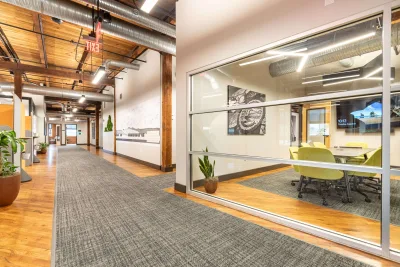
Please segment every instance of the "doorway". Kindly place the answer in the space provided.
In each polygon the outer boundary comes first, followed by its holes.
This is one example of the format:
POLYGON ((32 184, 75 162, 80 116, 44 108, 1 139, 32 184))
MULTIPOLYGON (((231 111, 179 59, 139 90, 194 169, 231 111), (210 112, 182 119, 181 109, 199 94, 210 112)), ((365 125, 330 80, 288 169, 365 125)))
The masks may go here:
POLYGON ((77 143, 77 124, 66 124, 66 144, 68 145, 72 145, 70 144, 76 145, 77 143))
POLYGON ((325 144, 325 138, 327 129, 325 119, 326 113, 326 109, 324 108, 318 108, 314 109, 308 109, 307 112, 307 141, 310 142, 318 142, 324 144, 325 144))

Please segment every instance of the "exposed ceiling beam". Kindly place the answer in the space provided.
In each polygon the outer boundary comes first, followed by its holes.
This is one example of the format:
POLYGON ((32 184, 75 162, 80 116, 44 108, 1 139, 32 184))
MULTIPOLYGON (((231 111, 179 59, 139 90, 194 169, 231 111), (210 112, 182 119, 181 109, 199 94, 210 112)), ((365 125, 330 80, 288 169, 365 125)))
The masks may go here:
POLYGON ((34 12, 32 12, 33 26, 34 31, 42 33, 40 35, 38 34, 36 35, 38 47, 39 48, 40 58, 41 63, 43 64, 48 68, 47 54, 46 52, 44 35, 43 34, 43 27, 41 17, 41 15, 34 12))
MULTIPOLYGON (((4 46, 7 50, 11 58, 12 57, 14 61, 15 62, 20 63, 20 60, 18 56, 8 39, 5 33, 1 27, 0 28, 0 41, 2 42, 4 46)), ((29 80, 26 75, 27 74, 23 74, 22 76, 26 82, 29 82, 29 80)))
POLYGON ((10 61, 9 55, 8 55, 4 49, 0 46, 0 55, 2 60, 5 61, 10 61))
MULTIPOLYGON (((0 61, 0 69, 13 70, 11 71, 18 70, 24 72, 41 74, 69 79, 78 80, 82 79, 82 74, 76 72, 78 71, 60 70, 48 69, 41 67, 30 65, 14 63, 12 62, 0 61)), ((105 78, 99 82, 99 85, 105 85, 114 86, 114 80, 105 78)), ((91 75, 85 74, 84 77, 84 81, 90 83, 93 78, 91 75)))

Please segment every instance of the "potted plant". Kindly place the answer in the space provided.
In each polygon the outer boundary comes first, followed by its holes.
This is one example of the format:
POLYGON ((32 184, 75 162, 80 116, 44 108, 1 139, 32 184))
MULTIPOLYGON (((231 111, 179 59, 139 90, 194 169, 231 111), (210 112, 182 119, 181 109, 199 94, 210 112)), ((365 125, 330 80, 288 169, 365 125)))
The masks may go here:
POLYGON ((17 151, 17 145, 19 144, 22 152, 24 149, 24 145, 23 145, 26 141, 22 139, 16 138, 16 135, 14 131, 0 131, 0 207, 4 206, 11 205, 18 195, 20 188, 21 178, 21 174, 16 172, 17 168, 13 163, 9 161, 9 157, 11 157, 11 153, 15 154, 17 151), (7 149, 11 146, 11 152, 7 149))
POLYGON ((47 149, 49 145, 48 143, 39 143, 39 150, 37 150, 37 153, 41 154, 45 154, 47 153, 47 149))
POLYGON ((107 126, 106 126, 104 131, 107 132, 112 132, 113 130, 113 124, 111 120, 111 115, 108 116, 107 126))
MULTIPOLYGON (((199 167, 205 178, 204 186, 206 191, 206 192, 212 194, 213 192, 214 194, 217 189, 218 185, 218 177, 214 176, 215 164, 215 159, 212 165, 207 157, 209 156, 204 156, 203 159, 199 158, 199 167)), ((208 148, 206 148, 205 152, 208 152, 208 148)))

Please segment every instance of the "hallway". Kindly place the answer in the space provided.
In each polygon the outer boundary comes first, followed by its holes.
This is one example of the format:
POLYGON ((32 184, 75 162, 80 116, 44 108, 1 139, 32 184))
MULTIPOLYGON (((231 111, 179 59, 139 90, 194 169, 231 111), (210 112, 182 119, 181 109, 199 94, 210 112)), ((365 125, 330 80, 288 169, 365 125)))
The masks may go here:
MULTIPOLYGON (((111 164, 106 164, 120 175, 127 176, 135 180, 135 185, 130 188, 147 189, 135 191, 142 197, 124 198, 118 193, 118 197, 105 198, 101 191, 93 190, 99 201, 104 201, 102 204, 117 203, 120 196, 124 214, 131 215, 138 210, 144 211, 150 220, 142 230, 159 228, 158 218, 169 219, 163 225, 165 237, 154 243, 164 242, 167 238, 182 237, 182 232, 186 236, 194 238, 190 241, 196 243, 205 236, 207 231, 201 228, 207 224, 207 229, 211 228, 208 238, 201 242, 212 248, 214 242, 218 242, 214 236, 224 235, 224 229, 233 219, 235 227, 243 231, 242 227, 248 228, 257 233, 261 231, 280 236, 279 234, 222 214, 227 213, 270 229, 319 246, 375 266, 397 266, 395 264, 362 252, 358 251, 303 233, 215 204, 177 192, 165 185, 156 185, 160 178, 158 171, 117 156, 111 155, 90 147, 80 146, 90 151, 92 155, 97 155, 138 176, 144 177, 155 176, 155 178, 146 178, 139 180, 111 164), (175 224, 170 221, 179 219, 179 210, 185 207, 195 211, 202 219, 195 223, 196 227, 190 227, 188 223, 189 213, 181 213, 182 222, 175 224), (143 196, 147 206, 154 201, 162 201, 157 205, 163 208, 141 209, 135 201, 133 205, 126 204, 137 199, 143 200, 143 196), (165 212, 166 206, 174 209, 174 214, 165 212), (177 198, 167 193, 162 193, 161 188, 170 193, 183 198, 177 198), (173 229, 174 225, 187 227, 182 229, 173 229), (210 209, 194 204, 194 202, 210 207, 210 209), (218 223, 209 225, 210 222, 218 219, 218 223), (146 197, 142 192, 147 192, 150 198, 146 197), (182 202, 184 197, 190 200, 182 202), (208 213, 212 217, 203 217, 208 213), (201 233, 200 238, 196 233, 201 233), (214 240, 210 244, 208 240, 214 240), (131 208, 130 212, 126 211, 131 208)), ((51 236, 53 219, 54 191, 56 168, 56 159, 60 160, 56 146, 50 146, 47 155, 39 155, 41 162, 26 169, 34 180, 30 183, 22 184, 21 192, 14 205, 0 209, 0 225, 6 241, 1 243, 0 250, 1 255, 0 266, 50 266, 51 250, 51 236)), ((72 147, 64 147, 60 149, 72 149, 74 154, 66 157, 74 163, 72 168, 65 165, 69 179, 65 186, 72 187, 75 183, 70 184, 72 177, 79 177, 80 161, 75 159, 89 158, 97 162, 102 162, 102 167, 106 162, 92 156, 83 150, 72 147)), ((140 216, 126 216, 128 220, 136 217, 135 223, 130 225, 126 230, 141 226, 144 222, 140 216)), ((89 212, 84 212, 79 215, 75 216, 74 225, 79 225, 79 221, 84 218, 85 224, 89 212)), ((120 189, 126 189, 110 181, 110 186, 102 186, 108 193, 113 185, 120 189)), ((65 256, 61 258, 69 263, 56 265, 58 266, 76 266, 65 256)), ((168 240, 168 245, 174 244, 174 249, 179 247, 179 239, 173 242, 168 240)), ((116 229, 115 221, 111 220, 108 230, 116 229)), ((98 167, 96 171, 108 175, 110 172, 98 167)), ((105 217, 100 217, 92 223, 96 225, 105 217)), ((94 183, 90 187, 95 187, 98 178, 94 177, 94 183)), ((132 232, 132 237, 137 237, 138 230, 132 232)), ((313 248, 324 253, 330 253, 319 248, 313 248)), ((166 260, 177 260, 171 255, 166 260)), ((173 183, 173 179, 168 179, 167 183, 173 183)), ((113 209, 109 212, 118 212, 118 209, 113 209)), ((86 194, 76 194, 84 198, 86 194)), ((242 239, 241 235, 237 232, 236 236, 242 239)), ((71 248, 75 243, 73 242, 67 247, 71 248)), ((228 247, 241 247, 236 244, 228 247)), ((283 239, 293 240, 287 236, 283 239)), ((62 158, 62 162, 66 162, 66 158, 62 158)), ((62 255, 59 250, 56 255, 62 255)), ((90 230, 91 227, 81 229, 90 230)), ((237 251, 237 255, 243 255, 237 251)), ((160 247, 157 251, 161 251, 160 247)))

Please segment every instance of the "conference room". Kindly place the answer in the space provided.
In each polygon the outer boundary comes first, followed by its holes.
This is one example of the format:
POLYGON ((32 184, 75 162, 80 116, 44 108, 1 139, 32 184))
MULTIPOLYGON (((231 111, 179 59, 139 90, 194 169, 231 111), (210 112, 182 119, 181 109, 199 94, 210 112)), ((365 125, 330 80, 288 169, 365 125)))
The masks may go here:
POLYGON ((391 67, 385 71, 383 61, 383 22, 381 14, 351 22, 333 29, 290 41, 283 45, 272 46, 252 56, 235 58, 231 61, 191 74, 190 121, 190 172, 191 190, 195 195, 239 208, 250 208, 254 213, 273 220, 288 219, 304 227, 313 227, 319 231, 338 233, 344 237, 375 245, 381 243, 382 196, 385 184, 382 165, 386 155, 390 155, 390 236, 391 249, 400 250, 400 178, 395 171, 400 169, 400 75, 399 34, 399 12, 394 11, 392 21, 392 47, 390 51, 391 67), (391 93, 385 94, 383 90, 384 77, 391 81, 391 93), (391 140, 387 146, 384 140, 391 140))

